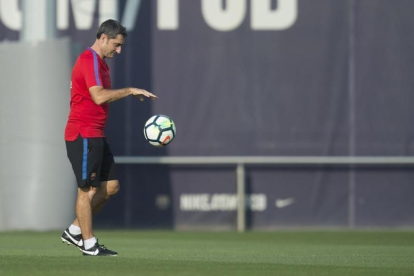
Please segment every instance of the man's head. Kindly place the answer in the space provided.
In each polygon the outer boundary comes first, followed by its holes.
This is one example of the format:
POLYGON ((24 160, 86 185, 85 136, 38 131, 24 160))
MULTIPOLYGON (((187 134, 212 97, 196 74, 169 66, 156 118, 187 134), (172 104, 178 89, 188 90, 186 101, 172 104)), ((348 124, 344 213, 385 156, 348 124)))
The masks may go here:
POLYGON ((117 53, 121 53, 121 47, 124 43, 125 39, 127 36, 126 28, 124 27, 118 22, 114 20, 107 20, 101 24, 98 30, 97 35, 97 41, 99 42, 100 48, 104 58, 111 58, 117 53))

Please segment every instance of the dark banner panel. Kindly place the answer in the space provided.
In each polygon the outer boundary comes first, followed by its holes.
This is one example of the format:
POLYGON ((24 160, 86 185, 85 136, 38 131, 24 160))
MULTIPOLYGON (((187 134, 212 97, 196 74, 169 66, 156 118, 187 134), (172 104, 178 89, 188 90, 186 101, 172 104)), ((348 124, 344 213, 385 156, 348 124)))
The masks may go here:
POLYGON ((268 229, 280 227, 298 227, 302 226, 311 227, 319 226, 334 227, 345 227, 348 225, 349 203, 348 170, 334 169, 317 169, 313 168, 301 169, 292 169, 287 168, 281 169, 268 169, 252 169, 249 174, 247 185, 250 193, 261 193, 267 196, 267 208, 261 212, 252 212, 250 224, 253 229, 268 229))
POLYGON ((181 230, 198 229, 217 229, 224 230, 235 229, 236 223, 236 215, 235 208, 237 203, 235 194, 236 190, 236 177, 233 169, 221 168, 211 168, 207 169, 197 168, 190 169, 173 169, 171 173, 170 178, 172 185, 173 210, 174 214, 174 227, 181 230))
POLYGON ((414 190, 414 170, 412 167, 405 169, 372 169, 360 170, 356 175, 356 225, 362 227, 414 227, 414 204, 412 197, 414 190))
POLYGON ((99 227, 112 228, 110 227, 143 228, 169 228, 173 227, 176 215, 173 211, 174 202, 173 193, 173 186, 169 178, 168 170, 168 166, 132 165, 126 165, 122 166, 118 166, 117 171, 121 185, 120 192, 108 202, 103 211, 96 218, 95 225, 99 227))
MULTIPOLYGON (((412 169, 387 168, 379 169, 370 167, 354 169, 352 175, 349 168, 286 168, 262 168, 248 167, 246 175, 246 228, 254 230, 266 230, 286 228, 316 228, 320 227, 335 228, 355 227, 360 228, 387 227, 414 227, 413 202, 410 197, 414 192, 412 169), (352 197, 352 186, 350 186, 350 175, 355 177, 355 198, 352 197)), ((128 165, 120 167, 120 179, 123 184, 120 194, 109 202, 104 211, 97 216, 96 226, 105 227, 173 228, 180 230, 235 230, 237 225, 237 214, 236 173, 234 167, 210 167, 206 168, 190 166, 151 166, 128 165), (167 168, 170 174, 165 174, 167 168)))
POLYGON ((356 151, 356 155, 412 155, 414 151, 414 129, 411 124, 414 116, 411 104, 414 100, 414 96, 412 92, 414 85, 412 74, 414 70, 414 56, 412 50, 414 46, 414 38, 411 34, 414 27, 414 21, 410 12, 414 7, 414 2, 407 0, 390 1, 384 0, 368 0, 366 1, 356 1, 355 10, 355 100, 355 127, 354 131, 356 151))
MULTIPOLYGON (((248 229, 270 229, 288 227, 348 227, 349 196, 347 181, 347 170, 321 170, 316 172, 312 169, 264 169, 249 169, 247 174, 246 193, 246 225, 248 229)), ((227 171, 228 177, 219 174, 215 171, 208 174, 216 177, 208 177, 208 185, 193 185, 199 182, 203 175, 198 169, 189 172, 174 173, 173 182, 177 181, 181 184, 175 186, 173 199, 176 203, 174 211, 175 216, 175 228, 180 229, 197 229, 201 227, 205 229, 236 229, 236 214, 237 204, 235 170, 227 171)))
MULTIPOLYGON (((219 31, 207 23, 199 1, 180 1, 180 26, 174 30, 160 30, 153 26, 153 88, 161 97, 153 106, 154 113, 166 113, 176 121, 179 138, 168 149, 169 155, 347 155, 349 135, 348 114, 349 110, 348 79, 348 1, 300 1, 294 11, 298 17, 290 27, 282 30, 254 30, 251 25, 252 9, 247 4, 245 17, 238 27, 229 31, 219 31)), ((240 6, 246 1, 238 1, 240 6)))

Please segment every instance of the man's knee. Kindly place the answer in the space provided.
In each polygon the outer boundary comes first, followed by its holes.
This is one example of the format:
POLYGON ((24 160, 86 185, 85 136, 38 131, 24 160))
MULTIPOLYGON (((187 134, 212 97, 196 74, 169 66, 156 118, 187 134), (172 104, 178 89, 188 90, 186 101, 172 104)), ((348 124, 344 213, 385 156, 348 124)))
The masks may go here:
POLYGON ((78 197, 86 197, 91 201, 95 195, 97 191, 97 189, 96 187, 86 186, 87 187, 79 188, 78 189, 78 197))
POLYGON ((118 180, 112 180, 107 182, 107 194, 109 197, 113 196, 118 193, 120 189, 120 185, 118 180))

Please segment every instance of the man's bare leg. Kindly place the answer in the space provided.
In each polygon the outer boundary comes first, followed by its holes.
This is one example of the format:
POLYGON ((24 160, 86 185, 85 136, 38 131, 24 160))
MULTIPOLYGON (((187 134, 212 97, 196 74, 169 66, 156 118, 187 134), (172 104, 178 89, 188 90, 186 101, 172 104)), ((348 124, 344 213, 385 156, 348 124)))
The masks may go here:
POLYGON ((92 202, 95 195, 97 191, 97 187, 87 187, 83 188, 78 188, 78 193, 76 205, 76 214, 78 222, 77 226, 81 227, 83 240, 89 239, 94 237, 92 226, 92 202))
POLYGON ((102 182, 101 188, 92 187, 78 188, 78 195, 76 205, 76 211, 77 219, 73 222, 78 225, 72 225, 66 230, 64 232, 61 237, 62 241, 70 245, 72 244, 76 246, 82 251, 84 256, 117 256, 118 253, 110 250, 98 244, 98 241, 94 234, 92 226, 92 216, 100 210, 110 197, 118 192, 119 188, 119 181, 109 181, 107 182, 102 182))
MULTIPOLYGON (((102 182, 100 187, 96 189, 96 193, 93 198, 91 208, 92 206, 92 216, 97 214, 100 211, 107 201, 119 191, 119 181, 117 180, 109 180, 111 181, 106 181, 102 182)), ((80 226, 79 222, 78 217, 73 221, 73 225, 81 227, 82 231, 82 233, 84 232, 82 227, 80 226)))

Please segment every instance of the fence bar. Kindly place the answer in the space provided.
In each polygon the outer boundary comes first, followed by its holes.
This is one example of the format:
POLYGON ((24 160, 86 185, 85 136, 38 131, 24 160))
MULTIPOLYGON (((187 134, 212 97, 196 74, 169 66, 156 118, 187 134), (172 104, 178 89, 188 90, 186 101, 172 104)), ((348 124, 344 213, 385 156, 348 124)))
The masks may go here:
POLYGON ((169 165, 179 164, 192 165, 190 164, 234 165, 238 164, 253 165, 277 164, 284 165, 414 165, 414 157, 388 156, 380 156, 376 157, 370 156, 335 156, 330 157, 312 156, 237 156, 225 156, 221 157, 211 156, 205 156, 189 157, 185 156, 179 157, 165 156, 161 157, 129 156, 115 156, 115 162, 122 164, 171 164, 169 165))

